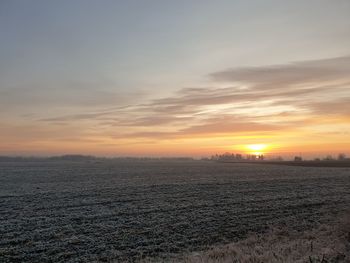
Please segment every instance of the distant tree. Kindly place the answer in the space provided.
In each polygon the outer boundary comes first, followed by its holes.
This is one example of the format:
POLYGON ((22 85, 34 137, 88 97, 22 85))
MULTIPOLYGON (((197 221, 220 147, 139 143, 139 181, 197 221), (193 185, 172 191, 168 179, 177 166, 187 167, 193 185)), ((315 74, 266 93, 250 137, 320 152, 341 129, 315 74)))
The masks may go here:
POLYGON ((236 160, 242 160, 243 159, 242 154, 236 154, 235 156, 236 160))
POLYGON ((253 161, 257 160, 257 155, 253 154, 248 154, 246 157, 247 160, 253 161))
POLYGON ((257 159, 263 161, 265 158, 263 154, 261 154, 257 156, 257 159))
POLYGON ((346 159, 346 155, 344 153, 340 153, 338 156, 338 160, 341 161, 347 160, 346 159))
POLYGON ((276 156, 274 157, 270 157, 269 160, 272 161, 283 161, 284 159, 280 156, 276 156))
POLYGON ((334 160, 332 156, 330 155, 328 155, 322 160, 326 161, 330 161, 334 160))
POLYGON ((279 156, 275 158, 277 159, 275 160, 279 161, 283 161, 283 158, 280 156, 279 156))
POLYGON ((294 159, 294 161, 302 161, 302 157, 300 156, 295 156, 294 159))

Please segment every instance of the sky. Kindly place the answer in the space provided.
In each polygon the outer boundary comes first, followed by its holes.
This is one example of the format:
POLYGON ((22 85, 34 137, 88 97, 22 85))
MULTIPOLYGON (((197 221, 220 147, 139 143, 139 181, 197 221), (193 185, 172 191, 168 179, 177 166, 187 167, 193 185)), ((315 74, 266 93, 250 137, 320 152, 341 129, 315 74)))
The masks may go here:
POLYGON ((1 0, 0 8, 0 155, 32 155, 87 154, 106 156, 204 156, 225 152, 249 153, 249 145, 265 145, 264 153, 286 156, 301 153, 306 156, 315 156, 350 152, 350 0, 289 1, 273 0, 232 1, 188 0, 113 1, 75 0, 50 1, 42 0, 1 0))

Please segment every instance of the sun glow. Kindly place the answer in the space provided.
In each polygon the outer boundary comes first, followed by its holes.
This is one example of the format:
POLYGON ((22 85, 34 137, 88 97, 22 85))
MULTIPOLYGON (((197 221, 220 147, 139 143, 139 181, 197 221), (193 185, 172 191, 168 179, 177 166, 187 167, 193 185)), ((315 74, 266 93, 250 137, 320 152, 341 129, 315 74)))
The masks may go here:
POLYGON ((247 145, 246 147, 249 151, 249 153, 257 155, 265 154, 264 153, 268 147, 268 145, 264 144, 249 144, 251 145, 247 145))

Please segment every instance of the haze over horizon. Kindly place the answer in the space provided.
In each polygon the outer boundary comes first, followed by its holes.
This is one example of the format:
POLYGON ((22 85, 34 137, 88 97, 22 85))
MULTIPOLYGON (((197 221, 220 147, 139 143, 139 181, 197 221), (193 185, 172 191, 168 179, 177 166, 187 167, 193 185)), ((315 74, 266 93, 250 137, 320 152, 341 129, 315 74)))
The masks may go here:
POLYGON ((159 1, 81 1, 11 1, 5 0, 0 3, 0 148, 0 155, 53 155, 74 153, 109 156, 202 156, 225 152, 247 152, 250 145, 264 145, 264 152, 282 155, 296 152, 312 156, 350 152, 350 2, 345 0, 327 1, 279 1, 275 0, 257 1, 159 1))

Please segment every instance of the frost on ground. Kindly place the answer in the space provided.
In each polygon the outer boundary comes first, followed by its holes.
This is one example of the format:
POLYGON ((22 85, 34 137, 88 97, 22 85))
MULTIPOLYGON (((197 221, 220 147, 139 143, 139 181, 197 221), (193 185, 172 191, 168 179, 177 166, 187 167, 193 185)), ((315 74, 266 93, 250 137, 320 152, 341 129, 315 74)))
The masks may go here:
POLYGON ((335 217, 350 206, 350 168, 338 168, 296 167, 204 162, 198 161, 123 161, 108 160, 96 162, 92 161, 0 162, 0 262, 116 262, 133 261, 147 257, 157 257, 166 258, 172 255, 195 251, 204 251, 210 247, 244 240, 249 233, 264 233, 272 225, 286 225, 294 231, 304 231, 335 217))
MULTIPOLYGON (((275 227, 263 234, 252 233, 246 238, 240 241, 222 246, 217 246, 202 252, 193 253, 166 260, 170 262, 203 263, 257 263, 264 262, 277 263, 281 262, 290 263, 302 263, 307 262, 311 263, 350 262, 350 214, 324 224, 319 225, 313 229, 302 231, 297 231, 290 229, 286 226, 277 228, 275 227)), ((146 259, 142 262, 149 262, 164 261, 164 259, 146 259)))

